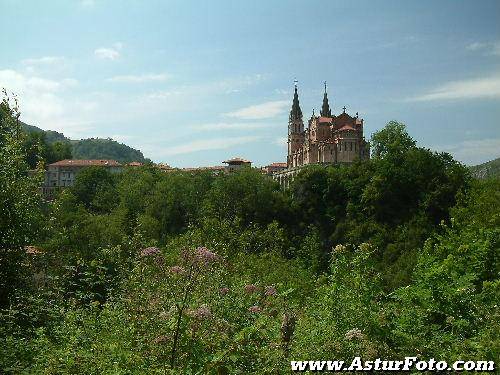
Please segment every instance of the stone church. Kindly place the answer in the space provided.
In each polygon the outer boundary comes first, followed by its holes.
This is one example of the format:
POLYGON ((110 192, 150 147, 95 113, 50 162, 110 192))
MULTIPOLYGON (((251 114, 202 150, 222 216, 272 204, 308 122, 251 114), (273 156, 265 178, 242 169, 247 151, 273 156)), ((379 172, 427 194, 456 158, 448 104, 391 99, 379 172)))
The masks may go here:
POLYGON ((350 163, 357 159, 368 159, 370 155, 369 144, 363 137, 363 119, 358 118, 358 112, 354 117, 347 114, 344 107, 343 112, 338 115, 332 114, 329 103, 325 81, 325 90, 320 115, 316 116, 314 112, 308 122, 308 127, 304 130, 304 123, 297 90, 297 83, 295 87, 293 101, 288 124, 288 143, 287 170, 309 164, 338 163, 350 163))

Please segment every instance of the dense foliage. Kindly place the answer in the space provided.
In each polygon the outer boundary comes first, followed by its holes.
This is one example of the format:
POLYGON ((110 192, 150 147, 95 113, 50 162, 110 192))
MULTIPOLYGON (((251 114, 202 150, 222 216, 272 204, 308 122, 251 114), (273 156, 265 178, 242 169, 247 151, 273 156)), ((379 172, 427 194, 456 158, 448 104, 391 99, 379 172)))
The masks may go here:
POLYGON ((1 172, 2 202, 14 202, 12 206, 2 204, 2 252, 29 244, 37 247, 28 255, 18 251, 25 261, 1 261, 17 274, 0 315, 0 370, 7 373, 257 373, 289 373, 289 360, 311 359, 398 358, 413 354, 423 358, 495 360, 499 358, 499 310, 500 180, 474 181, 469 177, 467 169, 447 155, 417 147, 402 124, 392 122, 372 137, 373 159, 348 166, 310 166, 299 173, 289 190, 281 190, 277 183, 253 169, 215 177, 212 173, 163 172, 152 166, 128 169, 117 176, 95 166, 80 173, 74 186, 43 208, 44 221, 40 223, 34 187, 28 184, 22 141, 17 141, 15 116, 5 104, 2 111, 1 158, 14 158, 18 163, 0 163, 10 172, 1 172), (7 176, 19 176, 15 192, 7 176))
POLYGON ((22 285, 22 274, 25 268, 19 266, 24 258, 24 246, 35 240, 40 217, 39 202, 35 193, 40 182, 36 175, 28 176, 27 172, 28 168, 23 147, 24 138, 18 120, 18 112, 16 104, 9 103, 6 96, 0 104, 0 308, 5 307, 8 303, 13 291, 13 286, 22 285))
POLYGON ((79 140, 71 140, 67 138, 62 134, 54 131, 45 131, 36 127, 21 123, 23 129, 27 134, 27 138, 25 147, 28 155, 28 162, 32 168, 38 159, 44 160, 46 164, 65 159, 111 159, 123 163, 135 161, 142 162, 149 161, 143 155, 141 151, 132 148, 124 144, 115 141, 111 139, 92 138, 79 140))

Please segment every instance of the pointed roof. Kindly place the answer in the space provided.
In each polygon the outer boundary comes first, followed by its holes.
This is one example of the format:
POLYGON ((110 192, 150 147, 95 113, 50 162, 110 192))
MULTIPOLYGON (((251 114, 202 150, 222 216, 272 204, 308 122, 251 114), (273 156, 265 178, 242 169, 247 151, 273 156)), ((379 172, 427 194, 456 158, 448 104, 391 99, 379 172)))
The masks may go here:
POLYGON ((295 82, 295 87, 293 100, 292 107, 290 113, 290 120, 302 120, 302 113, 299 102, 297 87, 297 85, 295 82))
POLYGON ((327 89, 326 80, 324 83, 324 95, 323 99, 322 108, 320 112, 320 115, 324 117, 331 117, 331 110, 330 110, 328 98, 327 93, 327 89))

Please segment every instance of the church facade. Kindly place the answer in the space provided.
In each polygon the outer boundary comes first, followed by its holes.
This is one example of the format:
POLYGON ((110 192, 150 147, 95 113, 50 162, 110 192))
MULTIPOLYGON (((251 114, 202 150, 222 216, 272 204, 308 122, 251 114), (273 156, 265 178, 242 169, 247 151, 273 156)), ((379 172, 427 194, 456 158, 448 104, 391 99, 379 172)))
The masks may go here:
POLYGON ((294 95, 288 123, 288 145, 287 168, 290 169, 310 164, 325 164, 350 163, 357 159, 369 159, 370 155, 369 144, 364 138, 363 131, 363 121, 358 115, 352 116, 345 112, 345 106, 342 113, 336 115, 331 113, 325 81, 325 90, 320 115, 316 116, 314 112, 308 122, 308 127, 304 130, 304 123, 298 95, 297 85, 295 85, 294 95))

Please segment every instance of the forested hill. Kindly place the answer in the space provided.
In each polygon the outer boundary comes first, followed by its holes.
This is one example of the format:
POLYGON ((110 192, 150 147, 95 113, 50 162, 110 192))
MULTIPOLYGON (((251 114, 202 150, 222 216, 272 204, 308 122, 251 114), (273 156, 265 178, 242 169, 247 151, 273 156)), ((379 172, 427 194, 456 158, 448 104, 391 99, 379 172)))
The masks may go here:
POLYGON ((488 162, 474 166, 470 167, 473 176, 477 178, 486 178, 496 176, 500 176, 500 158, 498 158, 488 162))
POLYGON ((69 143, 71 147, 72 159, 112 159, 123 163, 135 161, 142 162, 148 161, 140 151, 111 139, 93 138, 77 140, 72 140, 64 136, 64 134, 49 130, 46 131, 35 126, 29 125, 22 123, 23 129, 28 133, 43 133, 45 140, 48 144, 53 144, 57 142, 69 143))
POLYGON ((134 161, 145 162, 146 160, 141 151, 135 149, 111 139, 90 138, 76 141, 71 141, 72 147, 72 153, 73 159, 109 159, 116 160, 120 162, 129 162, 134 161))
POLYGON ((41 133, 45 134, 45 139, 47 143, 51 144, 55 142, 68 142, 71 140, 63 135, 65 134, 63 134, 55 131, 49 130, 46 131, 35 126, 29 125, 21 122, 23 128, 26 132, 31 133, 41 133))

